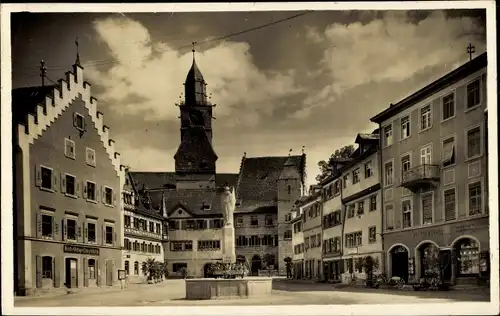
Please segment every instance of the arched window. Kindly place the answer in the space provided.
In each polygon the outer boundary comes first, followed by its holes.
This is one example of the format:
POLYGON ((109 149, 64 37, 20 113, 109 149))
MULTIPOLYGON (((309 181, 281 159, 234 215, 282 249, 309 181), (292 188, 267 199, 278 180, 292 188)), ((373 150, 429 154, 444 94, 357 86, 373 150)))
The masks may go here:
POLYGON ((124 270, 125 270, 127 275, 129 275, 130 272, 129 261, 125 261, 124 266, 124 270))
POLYGON ((139 244, 136 240, 134 243, 134 251, 139 251, 139 244))
POLYGON ((462 276, 468 276, 475 275, 479 273, 479 245, 473 240, 469 238, 465 238, 457 242, 455 248, 458 264, 458 274, 462 276))
POLYGON ((134 264, 134 275, 139 275, 139 265, 138 261, 135 261, 134 264))
POLYGON ((125 238, 124 241, 124 248, 127 250, 131 250, 131 247, 129 239, 125 238))

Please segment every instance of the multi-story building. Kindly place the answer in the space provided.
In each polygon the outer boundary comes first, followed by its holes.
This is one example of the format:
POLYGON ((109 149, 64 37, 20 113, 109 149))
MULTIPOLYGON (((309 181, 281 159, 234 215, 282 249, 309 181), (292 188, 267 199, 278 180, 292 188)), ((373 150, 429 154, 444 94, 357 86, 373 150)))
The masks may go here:
POLYGON ((78 59, 75 64, 58 85, 13 89, 12 94, 13 124, 14 191, 14 222, 15 292, 21 295, 29 295, 35 292, 65 287, 71 288, 114 285, 118 278, 118 271, 122 265, 121 249, 123 240, 120 194, 124 181, 124 168, 120 164, 119 154, 114 151, 114 142, 109 136, 109 127, 103 124, 103 114, 97 110, 97 100, 91 96, 90 84, 84 80, 83 71, 78 59))
POLYGON ((378 130, 371 134, 358 134, 355 142, 359 145, 350 157, 350 161, 342 167, 341 174, 334 187, 334 194, 340 194, 345 211, 343 223, 343 240, 344 250, 342 255, 345 265, 346 278, 352 273, 359 274, 364 274, 363 263, 365 258, 369 256, 380 266, 382 259, 381 221, 380 188, 378 166, 378 147, 379 139, 378 130))
POLYGON ((486 106, 486 75, 487 57, 486 52, 440 78, 373 117, 372 121, 379 124, 381 140, 382 199, 384 223, 384 247, 387 252, 387 274, 394 276, 399 276, 407 280, 417 280, 436 265, 428 262, 440 261, 443 269, 443 279, 456 283, 477 276, 480 271, 479 259, 480 253, 489 251, 487 164, 485 152, 486 138, 485 112, 486 106))
POLYGON ((303 208, 303 227, 304 249, 305 276, 308 278, 320 279, 323 273, 322 264, 322 239, 323 241, 322 232, 322 211, 323 205, 321 199, 321 194, 318 194, 316 199, 313 199, 313 201, 303 208))
POLYGON ((141 283, 146 281, 146 275, 143 269, 144 263, 151 259, 160 262, 164 262, 164 249, 163 242, 168 240, 163 219, 163 203, 159 205, 152 205, 149 197, 140 201, 137 197, 142 195, 139 189, 134 186, 130 175, 127 171, 122 197, 122 203, 124 215, 124 247, 123 251, 124 265, 124 269, 128 276, 129 283, 141 283))
POLYGON ((271 266, 282 275, 286 275, 285 257, 292 257, 293 252, 292 243, 292 234, 290 221, 292 204, 304 193, 305 171, 305 154, 299 156, 269 157, 259 157, 251 158, 243 157, 238 178, 236 195, 237 201, 235 215, 236 256, 241 260, 246 260, 251 266, 251 273, 256 276, 259 271, 271 266))
POLYGON ((303 224, 303 210, 304 203, 311 202, 309 201, 310 197, 303 197, 297 201, 297 204, 292 208, 291 223, 293 228, 292 241, 293 254, 292 259, 293 269, 292 274, 294 279, 301 279, 305 277, 304 270, 304 247, 303 224))
POLYGON ((328 281, 341 281, 341 276, 344 272, 344 265, 342 260, 342 243, 344 215, 341 194, 341 180, 340 173, 337 168, 334 173, 326 179, 320 183, 323 191, 323 221, 322 225, 323 251, 323 264, 324 278, 328 281))

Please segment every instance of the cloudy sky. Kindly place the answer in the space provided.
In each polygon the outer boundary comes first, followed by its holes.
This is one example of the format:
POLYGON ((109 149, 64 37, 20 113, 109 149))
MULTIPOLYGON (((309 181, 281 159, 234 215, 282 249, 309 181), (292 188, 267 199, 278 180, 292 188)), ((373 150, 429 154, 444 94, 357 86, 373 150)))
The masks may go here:
POLYGON ((157 13, 95 14, 13 14, 12 22, 13 87, 40 85, 37 67, 41 58, 46 61, 49 79, 57 81, 75 60, 75 37, 79 38, 81 59, 94 93, 124 162, 135 170, 152 171, 174 171, 173 156, 179 144, 179 110, 175 105, 183 91, 183 82, 191 64, 191 41, 206 42, 197 46, 196 60, 208 84, 208 90, 215 104, 214 145, 219 158, 217 168, 219 172, 237 172, 244 151, 248 157, 278 155, 287 155, 290 148, 298 155, 303 145, 308 156, 308 177, 311 185, 318 171, 317 162, 328 157, 337 148, 353 142, 357 133, 371 131, 375 126, 368 119, 383 109, 468 60, 466 47, 469 42, 475 45, 477 54, 484 52, 486 47, 485 10, 459 11, 318 11, 256 30, 218 40, 213 39, 282 19, 302 12, 157 13))

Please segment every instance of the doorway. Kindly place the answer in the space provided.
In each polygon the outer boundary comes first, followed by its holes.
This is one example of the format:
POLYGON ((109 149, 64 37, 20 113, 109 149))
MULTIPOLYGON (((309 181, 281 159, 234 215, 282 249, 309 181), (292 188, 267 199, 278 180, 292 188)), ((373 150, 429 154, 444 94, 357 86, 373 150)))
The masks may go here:
POLYGON ((451 250, 444 250, 440 251, 440 266, 442 273, 442 277, 443 281, 451 281, 452 273, 452 259, 451 250))
POLYGON ((113 260, 106 260, 106 285, 108 286, 112 286, 113 284, 113 270, 114 264, 113 260))
POLYGON ((77 259, 73 258, 66 258, 65 261, 65 284, 67 288, 76 288, 78 285, 78 276, 77 259))
POLYGON ((405 247, 401 246, 395 246, 391 251, 391 266, 392 276, 397 276, 408 282, 408 252, 405 247))
POLYGON ((262 263, 261 259, 259 255, 254 255, 252 258, 251 272, 253 276, 257 276, 258 274, 258 272, 261 268, 262 263))

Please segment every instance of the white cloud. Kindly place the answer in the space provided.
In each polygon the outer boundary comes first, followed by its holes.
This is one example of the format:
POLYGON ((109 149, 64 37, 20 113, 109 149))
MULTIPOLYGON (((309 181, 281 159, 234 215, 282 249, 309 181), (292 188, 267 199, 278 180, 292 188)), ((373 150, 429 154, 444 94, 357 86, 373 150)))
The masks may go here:
MULTIPOLYGON (((174 106, 183 91, 183 83, 192 61, 192 52, 181 53, 167 43, 154 41, 151 37, 148 29, 138 22, 130 19, 121 17, 95 21, 95 29, 100 38, 109 48, 112 55, 117 61, 106 73, 91 67, 87 67, 91 80, 97 82, 104 91, 101 96, 117 114, 125 112, 132 114, 140 113, 146 120, 175 119, 179 116, 178 108, 174 106)), ((223 121, 229 125, 254 125, 258 123, 261 116, 272 113, 273 100, 300 91, 294 82, 295 74, 291 71, 280 73, 261 72, 253 63, 248 44, 240 42, 222 42, 217 45, 204 51, 196 53, 196 61, 208 84, 207 91, 212 94, 212 101, 218 104, 214 112, 217 117, 232 117, 223 121)))
MULTIPOLYGON (((307 37, 314 43, 324 42, 325 49, 323 57, 319 64, 331 79, 331 83, 305 100, 304 107, 311 108, 328 106, 343 93, 355 87, 370 83, 393 82, 400 82, 410 79, 418 73, 430 67, 450 65, 449 70, 458 63, 461 64, 467 61, 466 47, 469 41, 476 42, 476 51, 481 52, 485 51, 485 44, 474 37, 481 32, 481 27, 470 17, 452 18, 446 18, 444 12, 436 11, 431 14, 425 19, 415 24, 407 21, 407 12, 389 12, 381 19, 376 19, 366 24, 358 23, 346 24, 331 24, 322 34, 311 28, 306 29, 307 37)), ((306 117, 299 114, 298 117, 306 117)))
POLYGON ((122 138, 116 145, 118 153, 120 152, 122 159, 122 164, 131 166, 133 170, 140 171, 169 171, 174 170, 174 161, 173 157, 176 152, 150 147, 136 146, 122 138))

